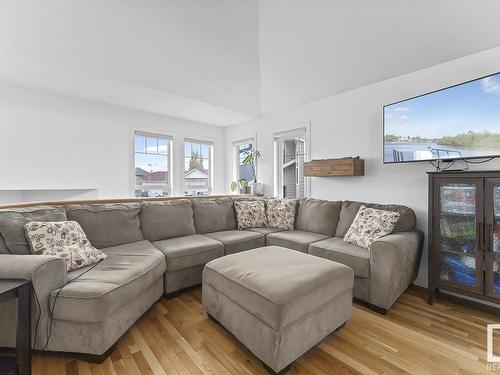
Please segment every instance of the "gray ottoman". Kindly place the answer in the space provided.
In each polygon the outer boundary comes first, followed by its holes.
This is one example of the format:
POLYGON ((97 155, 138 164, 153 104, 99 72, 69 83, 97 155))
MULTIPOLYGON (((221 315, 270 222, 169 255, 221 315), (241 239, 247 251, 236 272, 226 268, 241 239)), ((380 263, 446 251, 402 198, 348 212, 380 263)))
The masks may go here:
POLYGON ((352 269, 342 264, 277 246, 269 246, 230 255, 213 260, 206 265, 203 272, 203 304, 208 314, 226 328, 274 372, 286 371, 288 366, 330 333, 343 325, 352 316, 352 292, 354 277, 352 269))

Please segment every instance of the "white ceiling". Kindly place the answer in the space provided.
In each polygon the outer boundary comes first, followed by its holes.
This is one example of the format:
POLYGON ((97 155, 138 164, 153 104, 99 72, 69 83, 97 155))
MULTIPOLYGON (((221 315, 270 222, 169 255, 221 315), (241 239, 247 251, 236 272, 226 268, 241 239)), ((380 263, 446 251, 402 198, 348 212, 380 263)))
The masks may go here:
POLYGON ((478 52, 500 45, 500 0, 335 0, 260 0, 261 108, 263 112, 271 112, 315 100, 478 52))
POLYGON ((0 80, 49 91, 223 126, 245 121, 256 116, 318 99, 488 49, 500 45, 500 1, 496 0, 320 0, 182 0, 2 0, 0 11, 0 80))
POLYGON ((0 79, 28 85, 94 100, 109 102, 193 119, 188 108, 195 105, 193 112, 206 116, 204 122, 224 124, 240 121, 260 112, 258 56, 258 2, 245 0, 50 0, 3 0, 0 9, 0 67, 0 79), (187 111, 179 110, 179 106, 186 107, 187 111), (151 103, 146 108, 143 102, 151 103), (30 77, 28 82, 22 77, 30 77), (20 59, 24 64, 17 64, 20 59))

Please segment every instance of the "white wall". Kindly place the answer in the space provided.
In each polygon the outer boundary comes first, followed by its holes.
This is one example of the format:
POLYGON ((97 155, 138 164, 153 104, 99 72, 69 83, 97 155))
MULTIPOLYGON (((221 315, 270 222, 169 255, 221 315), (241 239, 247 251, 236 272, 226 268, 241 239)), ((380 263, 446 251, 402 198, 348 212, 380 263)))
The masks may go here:
MULTIPOLYGON (((338 200, 348 199, 380 203, 395 203, 408 205, 416 211, 419 228, 427 232, 427 171, 431 171, 432 167, 425 163, 386 165, 382 164, 382 109, 383 105, 464 81, 500 71, 500 48, 494 49, 374 84, 341 94, 272 114, 237 126, 229 127, 226 132, 226 170, 230 171, 233 162, 230 144, 234 141, 244 137, 250 132, 257 132, 257 146, 263 155, 258 165, 258 179, 265 184, 265 194, 273 195, 273 132, 311 125, 311 158, 329 158, 360 155, 366 162, 365 177, 311 178, 311 197, 338 200)), ((427 252, 425 249, 417 284, 427 285, 427 252)), ((500 161, 496 160, 478 167, 490 169, 500 169, 500 161)), ((228 172, 226 186, 228 186, 232 177, 228 172)))
POLYGON ((133 137, 133 130, 141 130, 173 136, 174 195, 182 194, 181 179, 183 172, 182 154, 184 137, 214 141, 214 194, 224 192, 224 128, 103 104, 60 96, 0 83, 0 202, 5 203, 23 200, 126 197, 130 196, 133 137))

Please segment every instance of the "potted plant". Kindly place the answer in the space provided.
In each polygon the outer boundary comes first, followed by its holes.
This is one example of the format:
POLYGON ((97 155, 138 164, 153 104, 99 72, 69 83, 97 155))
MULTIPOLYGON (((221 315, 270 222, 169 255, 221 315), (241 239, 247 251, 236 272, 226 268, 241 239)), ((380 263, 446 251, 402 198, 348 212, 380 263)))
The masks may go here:
POLYGON ((257 160, 261 157, 261 153, 257 150, 253 149, 249 152, 247 152, 242 162, 244 166, 245 165, 250 165, 252 170, 253 178, 253 182, 251 185, 251 193, 255 195, 262 195, 263 188, 262 183, 257 182, 256 169, 256 164, 257 160))
POLYGON ((231 182, 231 188, 232 192, 235 192, 237 189, 241 195, 243 193, 247 193, 248 187, 248 183, 246 179, 239 179, 241 180, 231 182))

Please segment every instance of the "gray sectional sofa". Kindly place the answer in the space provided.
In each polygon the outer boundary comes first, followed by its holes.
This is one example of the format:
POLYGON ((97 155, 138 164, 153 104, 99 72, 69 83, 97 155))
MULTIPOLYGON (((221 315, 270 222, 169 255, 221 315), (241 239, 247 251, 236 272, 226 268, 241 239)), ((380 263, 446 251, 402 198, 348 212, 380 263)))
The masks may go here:
MULTIPOLYGON (((417 275, 422 245, 422 233, 414 228, 416 221, 414 211, 404 206, 371 206, 400 212, 400 220, 394 233, 375 242, 370 252, 342 241, 360 206, 361 202, 339 201, 334 202, 311 199, 297 201, 295 231, 282 231, 272 228, 252 228, 238 231, 234 205, 234 199, 249 199, 242 197, 167 199, 159 201, 133 201, 121 203, 74 204, 0 209, 0 279, 22 278, 32 280, 34 289, 33 317, 34 342, 34 348, 52 351, 92 354, 96 360, 103 358, 123 334, 164 294, 172 295, 188 287, 201 284, 204 265, 211 260, 227 255, 268 245, 277 245, 339 262, 354 270, 354 297, 387 311, 399 296, 413 281, 417 275), (49 256, 31 255, 22 228, 25 223, 33 220, 42 221, 74 220, 80 224, 92 244, 109 256, 97 265, 68 272, 62 259, 49 256)), ((13 347, 15 343, 15 300, 0 303, 0 347, 13 347)))

